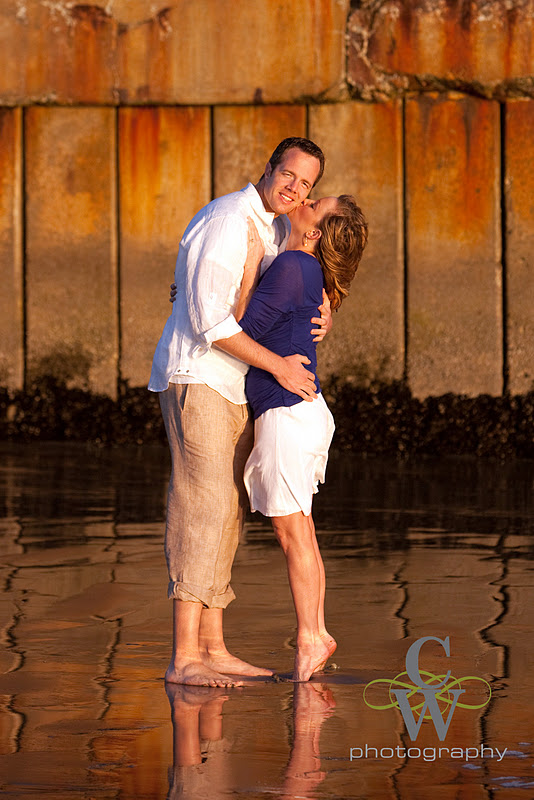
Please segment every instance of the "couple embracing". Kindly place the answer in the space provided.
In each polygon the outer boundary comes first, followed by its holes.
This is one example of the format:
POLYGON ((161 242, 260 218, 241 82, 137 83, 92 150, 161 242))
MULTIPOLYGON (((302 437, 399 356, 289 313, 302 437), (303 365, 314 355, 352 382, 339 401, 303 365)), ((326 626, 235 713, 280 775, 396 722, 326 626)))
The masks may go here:
POLYGON ((298 624, 293 681, 305 681, 322 668, 337 647, 324 622, 325 575, 311 513, 312 497, 323 478, 334 424, 316 381, 316 345, 331 327, 331 310, 337 310, 348 291, 367 241, 367 222, 352 196, 345 195, 310 201, 307 196, 323 174, 324 156, 320 148, 307 138, 285 138, 274 151, 258 183, 212 201, 192 218, 180 242, 175 274, 176 299, 155 353, 149 389, 158 392, 172 457, 166 520, 165 550, 170 579, 168 593, 173 600, 173 652, 165 678, 167 682, 224 687, 240 684, 242 677, 272 674, 272 670, 252 666, 229 653, 223 639, 223 610, 235 596, 230 585, 231 570, 247 505, 271 518, 275 534, 284 551, 298 624))

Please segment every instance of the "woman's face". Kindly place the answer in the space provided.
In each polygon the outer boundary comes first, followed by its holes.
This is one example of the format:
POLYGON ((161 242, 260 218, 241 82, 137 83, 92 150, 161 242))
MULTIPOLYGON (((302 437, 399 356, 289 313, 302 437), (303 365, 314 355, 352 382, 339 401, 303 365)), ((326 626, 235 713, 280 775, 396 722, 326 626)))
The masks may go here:
POLYGON ((335 212, 338 204, 338 197, 330 196, 314 200, 305 200, 302 205, 289 214, 289 218, 291 222, 292 230, 303 234, 311 230, 315 229, 324 216, 335 212))

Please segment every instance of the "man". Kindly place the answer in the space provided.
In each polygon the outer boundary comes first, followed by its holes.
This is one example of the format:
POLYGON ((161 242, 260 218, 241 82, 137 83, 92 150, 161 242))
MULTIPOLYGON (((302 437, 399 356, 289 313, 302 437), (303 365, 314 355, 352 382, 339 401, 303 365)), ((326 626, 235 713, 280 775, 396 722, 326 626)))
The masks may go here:
MULTIPOLYGON (((169 486, 165 548, 169 574, 169 595, 173 601, 173 650, 165 681, 195 685, 229 686, 241 683, 227 675, 271 675, 272 671, 252 666, 229 654, 223 640, 222 611, 235 596, 228 582, 247 503, 241 476, 253 438, 243 382, 249 364, 270 371, 284 388, 311 402, 315 396, 314 376, 302 365, 309 360, 298 355, 281 358, 246 336, 233 316, 239 294, 252 223, 265 247, 262 268, 269 265, 286 243, 290 231, 286 215, 303 202, 322 175, 325 160, 321 150, 310 140, 295 137, 283 140, 272 155, 258 184, 215 200, 195 215, 181 240, 174 277, 179 293, 155 353, 149 389, 160 393, 160 401, 172 457, 172 472, 169 486)), ((322 310, 323 319, 311 321, 324 325, 328 322, 328 309, 322 310)))

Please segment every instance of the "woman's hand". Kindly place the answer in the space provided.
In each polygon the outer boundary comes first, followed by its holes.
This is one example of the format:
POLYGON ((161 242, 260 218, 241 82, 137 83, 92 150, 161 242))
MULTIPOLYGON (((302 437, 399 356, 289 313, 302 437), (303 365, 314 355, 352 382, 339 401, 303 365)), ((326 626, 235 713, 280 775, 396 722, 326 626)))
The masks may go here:
POLYGON ((247 233, 247 255, 244 267, 244 274, 243 281, 251 282, 257 284, 259 277, 261 262, 265 254, 265 246, 259 235, 255 224, 251 218, 247 217, 248 232, 247 233))
POLYGON ((313 317, 310 322, 320 327, 311 330, 311 333, 314 337, 313 341, 318 342, 322 341, 327 333, 332 329, 332 318, 329 298, 324 289, 323 290, 323 303, 318 308, 321 314, 320 318, 313 317))
POLYGON ((261 262, 265 254, 265 246, 259 235, 252 218, 248 217, 247 222, 248 227, 247 234, 247 254, 245 262, 240 294, 235 313, 236 320, 239 321, 244 315, 251 297, 259 281, 261 262))

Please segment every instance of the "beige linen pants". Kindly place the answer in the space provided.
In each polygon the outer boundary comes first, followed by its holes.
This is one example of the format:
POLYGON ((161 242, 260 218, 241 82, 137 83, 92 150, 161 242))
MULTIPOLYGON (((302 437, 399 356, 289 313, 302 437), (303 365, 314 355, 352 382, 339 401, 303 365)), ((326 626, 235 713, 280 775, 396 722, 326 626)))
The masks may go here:
POLYGON ((172 457, 172 470, 169 484, 165 541, 165 551, 169 575, 168 597, 200 602, 207 608, 225 608, 235 596, 230 584, 232 566, 248 502, 243 482, 243 470, 253 443, 253 427, 247 405, 233 404, 205 384, 169 384, 169 389, 158 394, 172 457))

